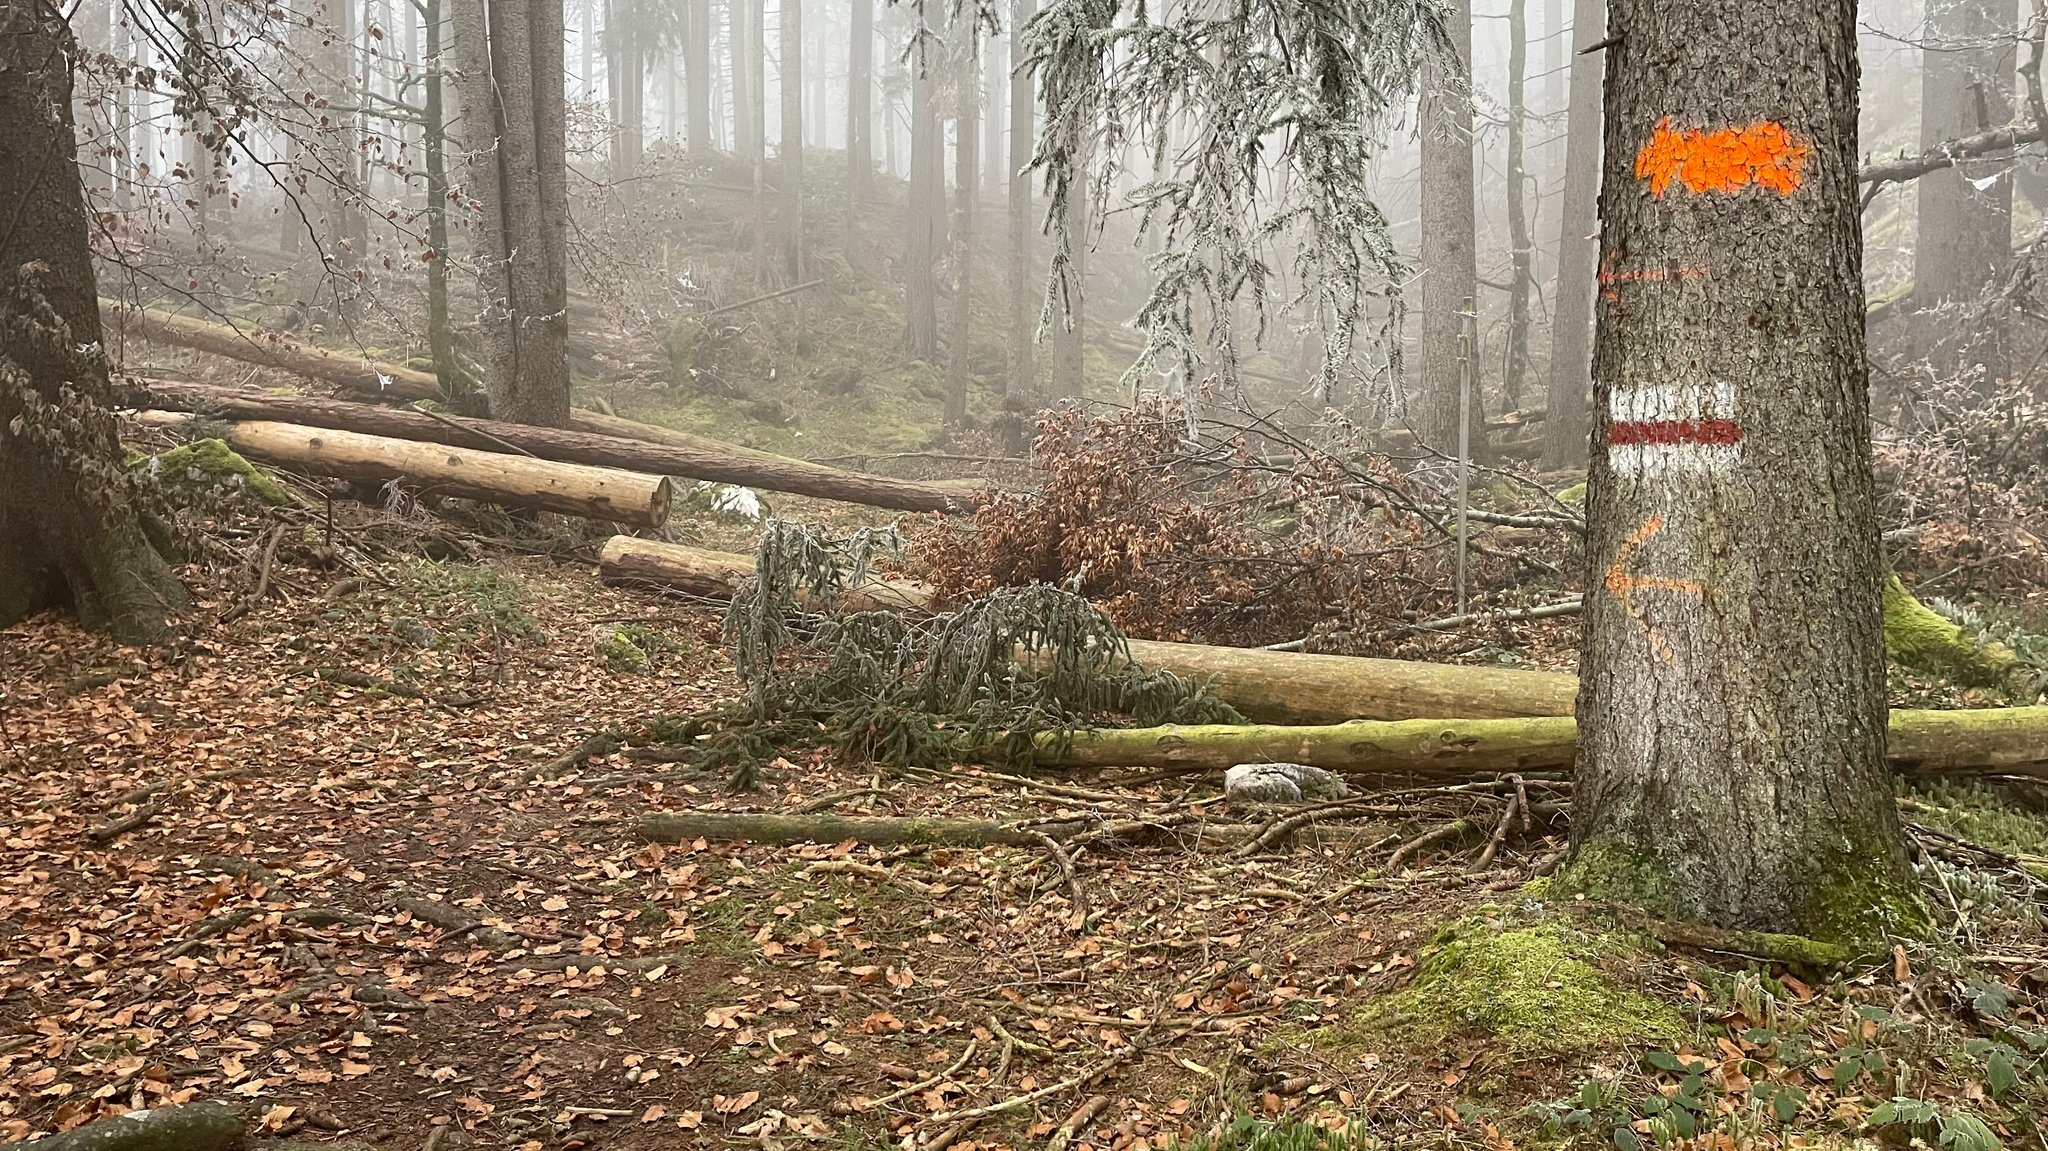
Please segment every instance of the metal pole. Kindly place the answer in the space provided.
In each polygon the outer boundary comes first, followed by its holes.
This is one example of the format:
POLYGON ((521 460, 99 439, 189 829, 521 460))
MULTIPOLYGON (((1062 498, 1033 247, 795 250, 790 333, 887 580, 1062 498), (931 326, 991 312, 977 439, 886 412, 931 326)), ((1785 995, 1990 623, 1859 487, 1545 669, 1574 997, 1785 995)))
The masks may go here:
POLYGON ((1458 615, 1467 614, 1468 496, 1469 492, 1471 397, 1474 373, 1476 308, 1474 298, 1464 298, 1460 316, 1460 365, 1458 422, 1457 507, 1455 568, 1457 610, 1458 615))

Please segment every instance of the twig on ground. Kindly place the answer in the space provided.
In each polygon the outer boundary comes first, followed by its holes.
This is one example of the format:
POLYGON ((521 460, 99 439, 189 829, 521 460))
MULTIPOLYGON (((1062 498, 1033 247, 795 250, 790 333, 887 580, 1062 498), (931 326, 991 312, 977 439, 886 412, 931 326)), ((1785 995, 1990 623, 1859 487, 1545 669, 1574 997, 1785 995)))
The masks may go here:
POLYGON ((615 733, 607 731, 589 735, 573 750, 528 769, 520 775, 519 782, 525 784, 563 774, 589 759, 608 756, 619 750, 621 741, 615 733))
POLYGON ((1042 833, 1035 833, 1034 837, 1043 845, 1060 868, 1068 888, 1071 907, 1068 923, 1070 930, 1081 931, 1087 921, 1087 906, 1086 893, 1071 856, 1058 841, 1042 833))
POLYGON ((1509 831, 1518 812, 1522 810, 1523 792, 1518 789, 1508 800, 1488 842, 1473 863, 1467 870, 1467 874, 1477 874, 1488 869, 1506 840, 1509 831))
POLYGON ((845 860, 830 860, 813 863, 804 869, 804 874, 831 874, 855 876, 897 886, 921 895, 928 896, 934 895, 937 889, 933 885, 899 875, 887 868, 845 860))
POLYGON ((1383 870, 1384 874, 1391 875, 1398 874, 1400 867, 1406 860, 1420 851, 1443 841, 1467 834, 1476 829, 1469 819, 1461 818, 1433 829, 1402 844, 1389 859, 1383 870))
POLYGON ((566 887, 580 893, 601 897, 611 894, 602 888, 572 879, 553 875, 516 864, 499 861, 492 864, 500 869, 515 875, 552 885, 566 887))
POLYGON ((220 619, 221 624, 231 623, 252 611, 268 595, 276 549, 286 531, 286 525, 280 523, 272 531, 261 554, 255 587, 248 597, 224 612, 220 619))
POLYGON ((789 810, 791 814, 812 814, 827 810, 849 800, 867 797, 879 797, 886 794, 881 788, 869 786, 830 793, 815 798, 789 810))
POLYGON ((973 1058, 978 1046, 978 1040, 970 1039, 960 1058, 946 1070, 883 1097, 863 1103, 857 1108, 862 1111, 871 1111, 930 1088, 951 1078, 973 1058))
POLYGON ((1082 1130, 1111 1105, 1111 1098, 1107 1095, 1096 1095, 1091 1097, 1072 1113, 1054 1132, 1047 1146, 1047 1151, 1063 1151, 1082 1130))
POLYGON ((143 805, 125 816, 88 829, 85 833, 86 837, 96 843, 105 843, 141 826, 156 818, 160 811, 160 806, 152 803, 143 805))

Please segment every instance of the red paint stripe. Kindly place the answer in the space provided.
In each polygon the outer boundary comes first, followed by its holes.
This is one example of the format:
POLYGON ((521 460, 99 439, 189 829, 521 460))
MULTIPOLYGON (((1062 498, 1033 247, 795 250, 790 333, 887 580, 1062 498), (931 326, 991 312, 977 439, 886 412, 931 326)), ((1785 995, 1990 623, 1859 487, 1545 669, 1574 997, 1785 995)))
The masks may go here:
POLYGON ((1742 427, 1735 421, 1726 419, 1703 419, 1697 420, 1618 421, 1611 426, 1609 441, 1611 445, 1676 445, 1680 444, 1731 445, 1739 443, 1743 437, 1742 427))

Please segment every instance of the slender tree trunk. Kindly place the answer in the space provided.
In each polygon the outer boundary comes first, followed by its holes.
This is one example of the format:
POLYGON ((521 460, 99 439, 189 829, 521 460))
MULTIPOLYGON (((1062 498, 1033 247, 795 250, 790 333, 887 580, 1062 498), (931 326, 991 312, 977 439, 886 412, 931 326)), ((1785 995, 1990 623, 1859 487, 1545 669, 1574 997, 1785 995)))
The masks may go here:
POLYGON ((1528 368, 1528 344, 1534 256, 1526 198, 1526 119, 1525 82, 1527 67, 1527 0, 1510 0, 1509 27, 1510 50, 1507 95, 1506 194, 1511 253, 1508 330, 1503 380, 1506 410, 1519 410, 1522 405, 1523 387, 1528 368))
POLYGON ((425 29, 425 53, 429 62, 423 80, 423 138, 429 254, 426 269, 429 321, 429 348, 435 374, 444 395, 455 397, 463 392, 461 369, 456 361, 448 295, 447 262, 449 255, 449 235, 447 223, 448 183, 446 168, 446 142, 442 62, 443 19, 441 0, 426 0, 425 29))
POLYGON ((710 156, 714 150, 711 117, 711 60, 712 14, 709 0, 688 0, 686 9, 689 23, 683 64, 685 89, 688 150, 694 156, 710 156))
POLYGON ((595 45, 596 41, 596 11, 594 0, 580 0, 579 47, 581 60, 580 87, 581 98, 586 101, 595 100, 597 91, 595 71, 596 67, 595 45))
POLYGON ((779 18, 781 131, 778 178, 781 188, 784 273, 792 283, 800 281, 804 273, 803 135, 804 125, 803 102, 804 80, 802 33, 803 0, 780 0, 779 18))
POLYGON ((1585 54, 1606 37, 1606 0, 1574 0, 1565 184, 1561 210, 1555 317, 1553 321, 1543 465, 1552 469, 1573 468, 1588 458, 1588 402, 1592 354, 1593 313, 1600 245, 1596 202, 1601 163, 1603 106, 1600 57, 1585 54))
POLYGON ((185 603, 185 593, 147 539, 121 462, 79 174, 72 102, 77 48, 57 6, 47 4, 0 5, 0 156, 0 204, 9 205, 10 226, 0 230, 0 627, 49 606, 69 605, 89 627, 103 628, 126 642, 151 642, 167 636, 170 614, 185 603))
POLYGON ((939 252, 941 217, 944 211, 943 168, 944 139, 934 91, 939 81, 923 47, 913 50, 910 66, 912 74, 910 185, 907 203, 907 236, 904 261, 906 288, 907 343, 910 355, 929 361, 936 358, 938 337, 936 268, 939 252))
POLYGON ((988 40, 983 78, 984 120, 981 134, 985 168, 983 196, 992 199, 1002 196, 1008 183, 1004 169, 1006 151, 1003 135, 1004 127, 1005 66, 1013 40, 1006 36, 988 40))
MULTIPOLYGON (((1955 359, 1994 376, 2004 371, 1999 316, 1990 312, 1966 327, 1960 323, 1967 305, 1975 304, 1988 286, 2002 278, 2012 259, 2012 153, 2009 149, 1925 175, 1916 184, 1918 203, 1913 302, 1923 311, 1920 342, 1942 369, 1955 359), (1981 190, 1974 182, 1989 179, 1981 190)), ((1926 0, 1926 37, 1923 49, 1920 140, 1923 150, 2003 125, 2012 119, 2011 91, 2017 62, 2012 37, 2015 14, 2013 0, 1926 0)))
MULTIPOLYGON (((1458 57, 1454 63, 1433 66, 1424 80, 1421 153, 1420 225, 1422 234, 1421 351, 1422 362, 1420 438, 1434 449, 1449 453, 1457 450, 1460 404, 1462 312, 1477 293, 1473 121, 1470 93, 1471 25, 1470 0, 1452 0, 1446 17, 1458 57)), ((1474 456, 1484 455, 1484 422, 1475 352, 1471 404, 1471 444, 1474 456)))
POLYGON ((566 148, 566 75, 564 10, 562 0, 525 0, 531 7, 531 111, 522 117, 532 125, 537 183, 536 240, 543 257, 539 264, 538 305, 522 338, 520 378, 510 420, 556 427, 567 425, 572 398, 568 354, 568 170, 566 148))
POLYGON ((729 9, 729 33, 733 95, 733 112, 735 151, 750 163, 759 152, 759 141, 753 129, 754 86, 757 80, 751 43, 751 8, 759 0, 732 0, 729 9))
POLYGON ((1602 262, 1616 277, 1602 307, 1594 370, 1598 439, 1589 484, 1579 770, 1571 884, 1683 919, 1862 943, 1925 921, 1913 898, 1885 760, 1886 701, 1880 603, 1883 574, 1873 482, 1864 341, 1856 143, 1858 73, 1854 1, 1613 0, 1613 26, 1627 31, 1608 51, 1602 262))
POLYGON ((974 261, 974 206, 980 194, 979 104, 978 95, 980 64, 976 31, 967 15, 956 21, 957 84, 955 158, 955 202, 951 260, 953 267, 953 294, 945 397, 944 426, 957 429, 966 422, 969 367, 973 331, 972 302, 972 269, 974 261))
MULTIPOLYGON (((1033 394, 1036 385, 1035 345, 1034 275, 1031 180, 1026 169, 1035 147, 1035 94, 1032 71, 1013 59, 1009 85, 1009 130, 1006 150, 1008 230, 1008 334, 1009 356, 1008 389, 1023 396, 1033 394)), ((1012 45, 1035 14, 1035 0, 1012 0, 1012 45)))
POLYGON ((1094 144, 1085 142, 1074 157, 1075 172, 1064 207, 1064 227, 1070 244, 1066 262, 1058 269, 1050 367, 1052 392, 1057 397, 1079 397, 1087 395, 1084 348, 1086 309, 1086 275, 1092 223, 1089 206, 1090 182, 1087 176, 1092 160, 1094 144))
POLYGON ((848 190, 850 204, 857 206, 869 196, 872 185, 873 159, 871 133, 874 87, 873 64, 874 34, 873 28, 874 0, 850 0, 849 60, 847 126, 848 190))

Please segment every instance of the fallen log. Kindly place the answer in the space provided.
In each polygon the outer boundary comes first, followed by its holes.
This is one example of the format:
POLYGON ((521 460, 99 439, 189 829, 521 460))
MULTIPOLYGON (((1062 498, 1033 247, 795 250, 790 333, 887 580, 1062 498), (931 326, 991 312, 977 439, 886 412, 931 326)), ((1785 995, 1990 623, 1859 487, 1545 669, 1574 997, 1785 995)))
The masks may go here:
MULTIPOLYGON (((1221 770, 1244 762, 1293 762, 1351 775, 1466 777, 1478 774, 1569 770, 1576 755, 1576 721, 1567 717, 1533 717, 1520 719, 1365 721, 1319 726, 1196 725, 1133 729, 1105 729, 1040 736, 1035 762, 1045 768, 1147 767, 1221 770)), ((1949 711, 1892 711, 1887 752, 1895 771, 1914 776, 2009 774, 2048 779, 2048 706, 1949 711)))
MULTIPOLYGON (((229 424, 225 439, 241 454, 310 475, 374 482, 404 479, 433 493, 643 527, 657 527, 666 521, 671 498, 670 482, 664 477, 606 468, 269 421, 246 421, 229 424)), ((184 422, 192 417, 168 413, 143 413, 153 424, 184 422)))
POLYGON ((194 1151, 235 1151, 247 1145, 243 1122, 235 1110, 226 1103, 210 1101, 129 1112, 31 1142, 0 1144, 0 1151, 194 1151))
MULTIPOLYGON (((711 599, 729 599, 753 572, 752 558, 717 551, 620 535, 607 540, 599 556, 599 575, 608 582, 655 584, 711 599)), ((932 594, 928 588, 906 581, 868 580, 845 591, 839 605, 856 610, 930 610, 932 594)))
POLYGON ((204 412, 238 420, 279 420, 303 425, 491 451, 520 450, 540 459, 601 466, 799 494, 903 511, 971 510, 980 500, 973 488, 850 472, 582 410, 574 412, 571 429, 548 428, 313 397, 276 394, 169 381, 151 381, 147 392, 158 408, 204 412))
POLYGON ((131 335, 151 343, 166 344, 264 366, 329 383, 360 393, 410 400, 441 397, 441 390, 433 373, 336 353, 261 330, 249 332, 228 326, 151 309, 136 308, 102 297, 99 302, 112 336, 131 335))
POLYGON ((1130 655, 1149 669, 1166 670, 1208 685, 1215 694, 1250 719, 1262 723, 1328 723, 1354 719, 1397 720, 1449 715, 1481 719, 1572 715, 1577 691, 1577 677, 1565 673, 1528 671, 1360 657, 1283 652, 1152 641, 1131 640, 1130 655))
MULTIPOLYGON (((1026 825, 985 820, 921 817, 848 817, 825 815, 683 811, 647 814, 638 822, 641 837, 657 843, 688 843, 699 840, 781 846, 806 843, 839 843, 851 840, 878 846, 913 845, 948 847, 1012 846, 1041 848, 1048 839, 1060 844, 1082 836, 1128 842, 1170 840, 1183 847, 1231 848, 1243 843, 1265 830, 1259 824, 1207 822, 1189 817, 1116 821, 1078 820, 1026 825)), ((1342 843, 1377 834, 1377 828, 1325 826, 1302 828, 1302 836, 1313 841, 1342 843)))
MULTIPOLYGON (((1497 718, 1572 714, 1577 678, 1568 674, 1132 640, 1130 653, 1147 668, 1172 671, 1205 684, 1248 718, 1262 722, 1331 722, 1355 718, 1393 720, 1439 715, 1497 718)), ((703 549, 613 540, 604 551, 619 561, 599 567, 607 579, 638 579, 710 598, 728 598, 753 571, 752 557, 703 549)), ((920 584, 890 580, 873 589, 855 589, 868 603, 928 609, 932 593, 920 584)))

